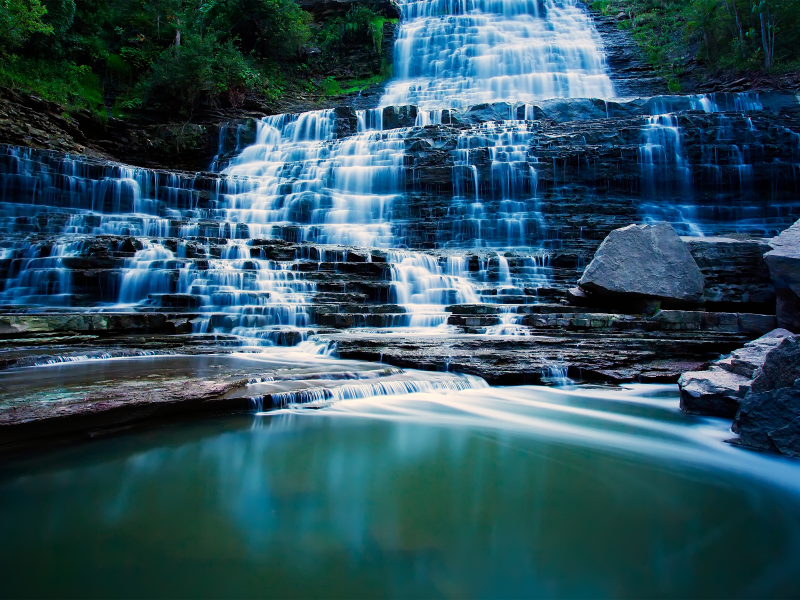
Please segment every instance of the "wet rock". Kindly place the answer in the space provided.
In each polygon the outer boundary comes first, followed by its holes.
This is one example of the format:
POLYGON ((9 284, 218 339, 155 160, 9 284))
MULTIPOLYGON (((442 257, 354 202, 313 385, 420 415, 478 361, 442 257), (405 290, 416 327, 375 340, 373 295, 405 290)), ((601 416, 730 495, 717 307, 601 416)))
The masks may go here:
POLYGON ((763 256, 770 248, 764 240, 756 239, 743 240, 724 237, 681 237, 704 276, 704 302, 707 309, 714 310, 771 314, 775 311, 775 291, 770 276, 769 270, 763 256))
POLYGON ((382 114, 382 121, 383 129, 387 130, 408 127, 413 127, 416 122, 418 111, 417 107, 413 105, 404 105, 402 106, 389 106, 384 108, 382 114))
POLYGON ((334 108, 334 113, 336 117, 334 124, 334 130, 336 135, 339 139, 354 135, 358 130, 358 120, 356 111, 353 107, 345 106, 334 108))
POLYGON ((684 373, 679 380, 680 392, 680 407, 686 414, 706 415, 733 418, 738 410, 741 400, 746 394, 750 380, 744 376, 735 374, 716 366, 706 371, 684 373))
POLYGON ((681 397, 680 408, 688 414, 708 415, 730 418, 734 417, 742 400, 750 389, 754 379, 764 365, 769 353, 775 351, 787 338, 793 340, 791 332, 782 329, 778 329, 748 343, 743 347, 732 352, 730 356, 714 361, 708 370, 685 372, 678 381, 681 397))
POLYGON ((702 274, 687 248, 668 223, 659 223, 654 225, 633 225, 612 231, 603 242, 578 283, 582 289, 593 294, 616 298, 623 302, 632 298, 638 300, 647 298, 676 303, 695 304, 701 302, 704 287, 702 274))
POLYGON ((760 393, 780 388, 791 387, 800 376, 800 342, 797 337, 784 337, 778 345, 767 353, 759 370, 757 371, 751 387, 752 393, 760 393))
POLYGON ((748 343, 742 348, 734 351, 728 359, 721 359, 718 363, 725 369, 752 379, 756 376, 758 370, 764 365, 767 355, 787 338, 792 336, 792 332, 782 329, 776 329, 761 337, 748 343))
POLYGON ((764 257, 777 293, 777 303, 776 310, 779 326, 795 332, 800 332, 800 220, 767 243, 773 249, 766 253, 764 257))
POLYGON ((513 118, 516 114, 511 103, 505 102, 489 103, 480 104, 469 107, 463 116, 464 121, 470 123, 482 123, 486 122, 507 120, 513 118))
MULTIPOLYGON (((337 355, 342 358, 377 361, 403 368, 459 372, 477 375, 496 385, 540 384, 555 365, 567 372, 569 377, 579 381, 604 381, 618 383, 629 381, 675 383, 682 372, 696 370, 723 351, 731 351, 738 342, 734 336, 714 334, 651 333, 615 331, 612 336, 603 330, 598 334, 591 327, 592 318, 586 316, 586 327, 569 330, 562 326, 557 333, 506 338, 481 335, 435 336, 405 335, 398 333, 394 335, 341 333, 320 335, 319 339, 336 344, 337 355)), ((481 316, 457 315, 461 318, 485 318, 481 316)))
POLYGON ((800 456, 800 379, 791 387, 784 387, 758 393, 750 393, 744 400, 731 429, 740 436, 729 441, 736 444, 758 449, 768 450, 791 456, 800 456))

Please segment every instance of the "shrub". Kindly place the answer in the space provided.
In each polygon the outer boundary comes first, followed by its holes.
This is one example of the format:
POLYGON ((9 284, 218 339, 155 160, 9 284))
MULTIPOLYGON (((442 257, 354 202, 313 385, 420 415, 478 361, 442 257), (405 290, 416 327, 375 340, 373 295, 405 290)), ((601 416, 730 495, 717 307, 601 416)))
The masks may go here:
POLYGON ((194 34, 189 34, 182 38, 181 47, 173 46, 164 51, 152 67, 150 75, 144 86, 145 95, 166 105, 179 106, 191 108, 204 101, 215 105, 225 93, 237 93, 244 90, 255 89, 264 84, 261 73, 250 65, 248 61, 230 40, 221 44, 215 34, 209 34, 204 37, 194 34))

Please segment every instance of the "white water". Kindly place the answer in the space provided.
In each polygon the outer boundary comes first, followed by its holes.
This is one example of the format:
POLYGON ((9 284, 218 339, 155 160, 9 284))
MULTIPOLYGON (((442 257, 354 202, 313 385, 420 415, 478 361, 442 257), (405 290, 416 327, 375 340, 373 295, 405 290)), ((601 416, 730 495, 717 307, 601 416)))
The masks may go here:
POLYGON ((394 78, 381 101, 382 105, 416 104, 423 109, 441 109, 507 100, 527 102, 545 98, 574 97, 593 97, 604 98, 613 96, 613 87, 606 69, 600 39, 581 3, 576 0, 407 0, 400 2, 403 18, 395 48, 394 78))

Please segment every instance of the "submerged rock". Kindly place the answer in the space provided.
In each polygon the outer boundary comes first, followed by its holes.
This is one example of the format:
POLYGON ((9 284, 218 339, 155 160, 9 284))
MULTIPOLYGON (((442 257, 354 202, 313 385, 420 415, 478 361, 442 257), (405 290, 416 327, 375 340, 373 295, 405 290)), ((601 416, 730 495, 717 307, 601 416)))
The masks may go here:
POLYGON ((672 303, 694 304, 702 302, 704 286, 703 276, 689 250, 668 222, 652 225, 633 225, 612 231, 603 242, 578 283, 581 288, 593 294, 615 297, 621 301, 635 299, 650 298, 672 303))
POLYGON ((776 329, 736 350, 728 357, 715 361, 707 371, 692 371, 684 373, 679 380, 681 398, 680 403, 681 409, 688 414, 716 416, 730 418, 735 416, 741 403, 753 384, 753 379, 760 373, 768 354, 776 349, 785 340, 790 339, 794 342, 793 333, 783 329, 776 329))
POLYGON ((800 332, 800 220, 796 223, 769 241, 769 246, 773 249, 764 255, 774 285, 776 289, 776 309, 779 325, 795 332, 800 332))

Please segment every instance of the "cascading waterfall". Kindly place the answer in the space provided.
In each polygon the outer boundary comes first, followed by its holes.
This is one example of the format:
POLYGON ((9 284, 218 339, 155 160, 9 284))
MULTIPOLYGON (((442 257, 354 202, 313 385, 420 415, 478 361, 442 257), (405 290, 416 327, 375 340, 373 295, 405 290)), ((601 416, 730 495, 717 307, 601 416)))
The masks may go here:
POLYGON ((414 104, 425 110, 435 110, 507 100, 527 102, 544 98, 575 97, 613 97, 613 87, 606 69, 600 41, 587 13, 576 0, 525 0, 521 1, 485 0, 407 0, 400 3, 403 21, 395 46, 394 80, 390 83, 382 100, 382 105, 414 104))
MULTIPOLYGON (((542 159, 550 141, 542 123, 543 106, 572 117, 571 101, 612 118, 620 103, 581 100, 538 102, 543 99, 614 96, 599 38, 581 2, 574 0, 421 0, 401 3, 403 16, 395 49, 395 75, 376 109, 352 112, 328 110, 265 117, 255 125, 255 140, 251 123, 233 123, 220 131, 219 151, 208 174, 168 173, 16 148, 3 149, 0 198, 5 228, 35 236, 0 244, 0 259, 6 275, 0 301, 11 306, 81 306, 111 310, 175 311, 191 315, 191 332, 230 332, 253 344, 301 344, 321 321, 317 298, 367 314, 362 304, 392 303, 387 312, 345 322, 347 327, 432 327, 446 324, 449 305, 493 304, 500 323, 479 331, 499 335, 526 335, 521 304, 538 301, 539 291, 553 284, 549 251, 560 248, 562 223, 551 215, 561 189, 565 160, 555 154, 542 159), (411 161, 429 154, 448 157, 439 164, 452 171, 452 188, 441 211, 411 213, 411 201, 426 204, 438 180, 418 184, 411 161), (324 272, 372 274, 381 283, 366 291, 346 282, 337 287, 325 280, 324 272), (88 272, 103 272, 102 295, 86 296, 86 280, 74 281, 71 273, 76 264, 88 272), (404 221, 427 219, 437 221, 415 240, 403 231, 404 221), (389 122, 402 113, 407 116, 404 127, 389 122), (292 242, 291 249, 266 242, 292 242), (104 259, 82 261, 99 253, 104 259)), ((745 114, 764 109, 758 94, 721 94, 638 101, 643 117, 629 144, 640 160, 632 186, 648 198, 635 207, 644 220, 669 220, 685 234, 702 235, 709 218, 687 198, 698 179, 721 190, 753 188, 753 161, 766 155, 761 132, 745 114), (716 115, 715 137, 701 140, 701 163, 685 146, 679 116, 690 110, 716 115), (742 120, 749 119, 747 139, 740 143, 742 120)), ((800 149, 789 167, 800 173, 800 149)), ((752 210, 752 221, 764 220, 763 211, 752 210)))

